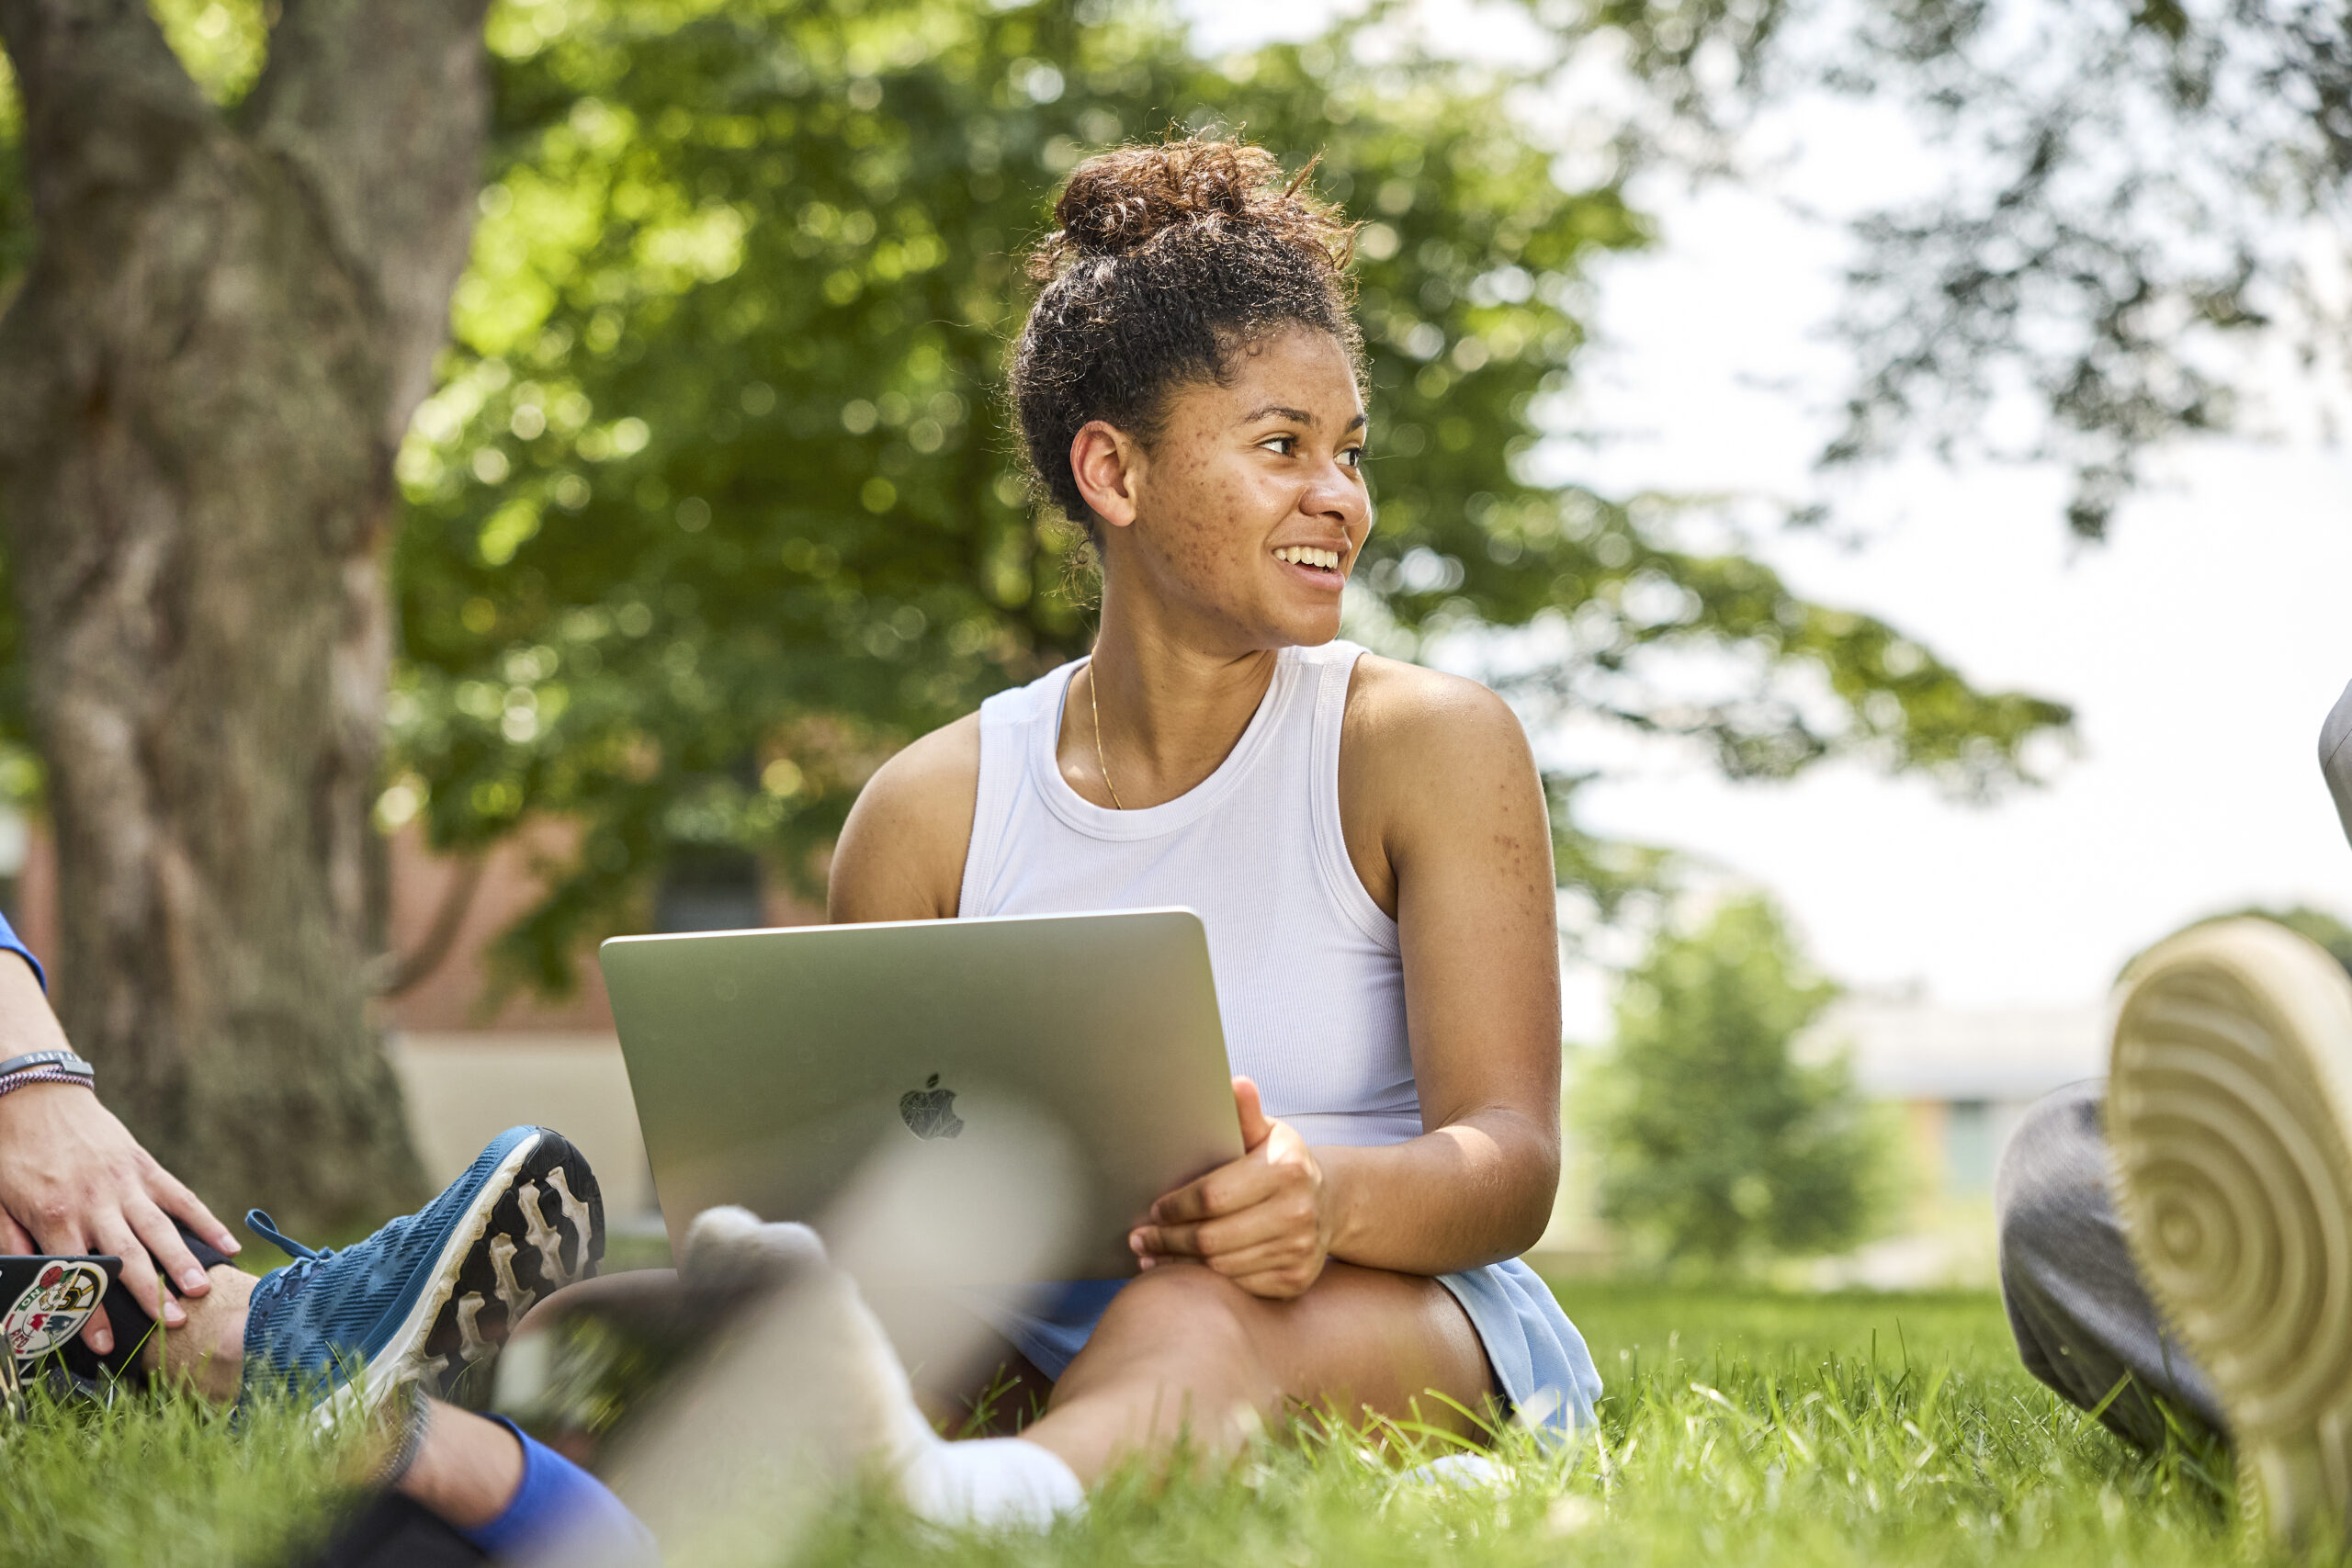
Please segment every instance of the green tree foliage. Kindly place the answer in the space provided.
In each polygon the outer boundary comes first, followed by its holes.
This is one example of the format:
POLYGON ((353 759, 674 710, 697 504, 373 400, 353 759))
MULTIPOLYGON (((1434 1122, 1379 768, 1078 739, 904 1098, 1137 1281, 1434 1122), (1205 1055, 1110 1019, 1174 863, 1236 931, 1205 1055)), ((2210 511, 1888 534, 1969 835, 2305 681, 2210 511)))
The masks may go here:
MULTIPOLYGON (((1364 566, 1365 609, 1404 642, 1462 626, 1531 626, 1550 641, 1515 689, 1538 712, 1581 711, 1697 739, 1734 773, 1780 775, 1836 752, 1861 752, 1976 790, 2019 776, 2021 746, 2068 715, 2029 695, 1984 693, 1883 622, 1809 603, 1736 550, 1677 547, 1673 511, 1532 480, 1528 462, 1584 337, 1574 306, 1590 256, 1642 245, 1646 230, 1618 188, 1564 189, 1508 111, 1512 78, 1429 62, 1361 64, 1337 38, 1210 63, 1190 55, 1165 13, 1087 2, 991 7, 907 1, 513 4, 494 13, 489 41, 501 62, 501 143, 447 376, 401 458, 413 508, 398 548, 406 662, 393 708, 403 773, 385 796, 389 818, 422 810, 437 844, 480 846, 537 811, 579 820, 582 852, 517 933, 512 953, 545 985, 560 985, 581 937, 631 919, 651 868, 696 847, 747 846, 806 885, 863 776, 890 748, 1083 648, 1089 624, 1065 581, 1067 538, 1032 513, 999 396, 999 364, 1025 304, 1018 255, 1043 229, 1057 178, 1089 149, 1178 126, 1238 125, 1295 163, 1323 153, 1319 181, 1360 216, 1379 521, 1364 566), (1646 676, 1652 654, 1707 649, 1723 675, 1712 694, 1662 695, 1646 676)), ((1601 893, 1642 866, 1581 837, 1562 813, 1564 859, 1601 893)))
MULTIPOLYGON (((2026 777, 2026 744, 2069 721, 2064 707, 2019 693, 1986 693, 1883 621, 1806 601, 1687 506, 1544 481, 1539 460, 1576 369, 1585 269, 1597 254, 1641 248, 1648 231, 1618 184, 1567 188, 1512 107, 1531 75, 1358 51, 1355 29, 1213 62, 1193 55, 1169 11, 1124 0, 975 6, 932 0, 500 0, 487 29, 500 80, 497 139, 444 377, 398 457, 409 506, 394 550, 403 655, 391 700, 394 771, 378 807, 386 827, 421 816, 436 846, 477 852, 537 813, 576 822, 580 845, 507 944, 515 972, 560 990, 583 938, 639 924, 657 869, 708 851, 751 850, 807 888, 862 778, 889 750, 1085 646, 1085 596, 1067 584, 1068 536, 1029 504, 998 391, 1001 358, 1026 302, 1018 258, 1045 227, 1057 179, 1089 149, 1174 128, 1241 127, 1296 165, 1320 152, 1319 184, 1366 222, 1359 246, 1379 514, 1354 601, 1359 620, 1401 651, 1463 627, 1523 628, 1496 677, 1534 721, 1577 714, 1689 739, 1735 776, 1784 776, 1827 756, 1858 755, 1978 794, 2026 777)), ((266 45, 261 0, 154 0, 174 46, 214 98, 232 105, 256 78, 266 45)), ((1571 811, 1578 776, 1553 779, 1564 881, 1607 908, 1656 874, 1657 856, 1582 833, 1571 811)), ((0 79, 0 297, 28 244, 6 83, 0 79)), ((0 679, 0 744, 24 737, 21 695, 0 679)))
POLYGON ((1915 197, 1861 215, 1849 297, 1834 325, 1857 354, 1845 423, 1823 455, 1832 466, 1877 461, 1907 449, 2051 462, 2072 474, 2067 525, 2084 538, 2102 537, 2117 506, 2140 485, 2150 448, 2275 416, 2282 361, 2317 374, 2331 432, 2351 367, 2342 283, 2352 176, 2352 19, 2344 8, 2295 0, 2062 5, 1937 0, 1860 7, 1804 0, 1532 0, 1530 10, 1572 45, 1602 39, 1661 95, 1663 124, 1634 116, 1620 144, 1630 162, 1663 154, 1719 171, 1736 166, 1736 130, 1758 109, 1814 92, 1877 99, 1904 109, 1921 142, 1950 160, 1915 197), (1987 438, 1996 402, 2020 403, 2041 416, 2022 439, 1987 438))
POLYGON ((1584 1076, 1580 1117, 1600 1153, 1602 1213, 1669 1263, 1734 1266, 1771 1255, 1835 1251, 1864 1238, 1875 1216, 1889 1156, 1842 1057, 1801 1061, 1792 1044, 1838 993, 1836 986, 1810 973, 1779 912, 1760 897, 1724 904, 1696 932, 1661 931, 1645 960, 1623 978, 1615 1008, 1616 1034, 1606 1056, 1584 1076))

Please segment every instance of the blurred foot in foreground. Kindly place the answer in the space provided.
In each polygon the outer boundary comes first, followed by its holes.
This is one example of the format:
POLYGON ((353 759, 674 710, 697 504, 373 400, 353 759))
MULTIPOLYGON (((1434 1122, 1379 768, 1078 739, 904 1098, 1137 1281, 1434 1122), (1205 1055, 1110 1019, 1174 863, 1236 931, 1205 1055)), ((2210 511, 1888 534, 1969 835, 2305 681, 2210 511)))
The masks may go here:
POLYGON ((366 1451, 386 1454, 366 1506, 346 1520, 309 1568, 497 1561, 622 1568, 657 1562, 773 1563, 846 1490, 864 1481, 883 1490, 922 1518, 949 1528, 1040 1529, 1083 1506, 1083 1487, 1067 1464, 1044 1448, 1012 1438, 944 1440, 919 1404, 888 1334, 808 1226, 763 1224, 744 1210, 707 1211, 689 1229, 678 1270, 646 1270, 583 1282, 542 1297, 486 1367, 495 1366, 494 1413, 486 1419, 423 1396, 426 1379, 391 1375, 392 1397, 366 1406, 382 1434, 366 1451))
MULTIPOLYGON (((2278 1538, 2344 1533, 2352 1522, 2352 977, 2319 946, 2267 921, 2236 919, 2190 928, 2138 959, 2125 976, 2108 1081, 2063 1089, 2030 1111, 2004 1156, 1996 1189, 2004 1300, 2028 1370, 2137 1446, 2233 1444, 2245 1502, 2278 1538)), ((2352 689, 2323 730, 2320 757, 2348 834, 2352 836, 2352 689)))
POLYGON ((2209 1376, 2229 1430, 2274 1531, 2295 1534, 2310 1520, 2352 1518, 2352 979, 2322 948, 2267 921, 2229 921, 2190 931, 2161 945, 2135 967, 2117 1024, 2107 1120, 2124 1228, 2158 1307, 2209 1376))
MULTIPOLYGON (((764 1224, 740 1207, 702 1213, 688 1232, 679 1270, 623 1275, 560 1295, 525 1324, 500 1364, 493 1406, 577 1458, 594 1459, 614 1490, 649 1526, 672 1561, 772 1562, 840 1491, 864 1479, 897 1497, 919 1517, 948 1528, 1041 1529, 1083 1506, 1083 1488, 1068 1463, 1021 1438, 942 1438, 921 1406, 891 1340, 848 1276, 832 1266, 815 1233, 800 1224, 764 1224)), ((571 1548, 581 1561, 599 1561, 584 1541, 571 1548)))

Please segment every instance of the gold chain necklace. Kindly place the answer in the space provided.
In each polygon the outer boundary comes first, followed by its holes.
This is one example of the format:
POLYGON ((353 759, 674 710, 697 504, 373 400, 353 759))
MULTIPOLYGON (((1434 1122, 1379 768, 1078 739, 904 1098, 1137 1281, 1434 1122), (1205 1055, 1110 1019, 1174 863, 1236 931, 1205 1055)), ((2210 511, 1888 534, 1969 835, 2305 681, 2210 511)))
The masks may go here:
POLYGON ((1118 793, 1108 773, 1103 750, 1097 694, 1099 685, 1096 676, 1096 659, 1091 657, 1086 673, 1089 682, 1089 691, 1099 770, 1107 791, 1111 796, 1114 809, 1124 810, 1118 793))

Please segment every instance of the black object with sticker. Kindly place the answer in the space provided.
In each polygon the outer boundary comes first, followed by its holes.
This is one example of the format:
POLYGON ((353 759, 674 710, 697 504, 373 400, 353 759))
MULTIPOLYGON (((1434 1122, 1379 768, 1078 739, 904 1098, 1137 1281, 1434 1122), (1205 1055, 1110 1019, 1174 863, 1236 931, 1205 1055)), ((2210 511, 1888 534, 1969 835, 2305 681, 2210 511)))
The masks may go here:
POLYGON ((23 1413, 22 1388, 25 1376, 45 1359, 62 1354, 74 1341, 121 1272, 120 1258, 108 1256, 0 1256, 0 1338, 6 1341, 6 1353, 0 1353, 0 1410, 12 1419, 23 1413))
POLYGON ((0 1256, 0 1338, 6 1338, 12 1361, 27 1366, 73 1341, 122 1269, 119 1258, 104 1256, 0 1256))

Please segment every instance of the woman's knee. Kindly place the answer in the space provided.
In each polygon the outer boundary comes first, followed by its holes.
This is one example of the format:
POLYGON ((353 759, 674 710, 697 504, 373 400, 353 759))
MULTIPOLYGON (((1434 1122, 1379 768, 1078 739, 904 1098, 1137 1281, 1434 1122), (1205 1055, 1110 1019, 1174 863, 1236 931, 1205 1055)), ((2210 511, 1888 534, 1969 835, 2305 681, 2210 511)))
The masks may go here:
POLYGON ((1257 1360, 1250 1320, 1264 1304, 1214 1270, 1195 1263, 1161 1264, 1138 1277, 1114 1297, 1093 1337, 1113 1344, 1153 1346, 1217 1359, 1227 1364, 1257 1360))
POLYGON ((1197 1436, 1214 1433, 1210 1446, 1220 1449, 1279 1403, 1282 1392, 1257 1333, 1260 1303, 1212 1270, 1192 1264, 1162 1264, 1140 1276, 1116 1296, 1086 1346, 1056 1383, 1049 1408, 1058 1414, 1079 1404, 1105 1399, 1149 1413, 1148 1424, 1190 1424, 1197 1436))

